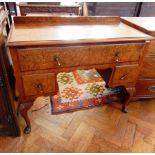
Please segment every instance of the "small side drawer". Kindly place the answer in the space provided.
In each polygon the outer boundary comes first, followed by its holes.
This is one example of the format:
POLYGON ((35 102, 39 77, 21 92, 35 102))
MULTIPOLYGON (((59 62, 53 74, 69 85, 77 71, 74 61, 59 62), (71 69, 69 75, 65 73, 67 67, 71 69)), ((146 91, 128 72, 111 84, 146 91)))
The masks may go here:
POLYGON ((136 84, 136 95, 134 96, 144 96, 145 97, 146 96, 155 97, 155 79, 139 79, 136 84))
POLYGON ((153 57, 145 57, 144 60, 143 65, 140 72, 140 77, 143 77, 141 78, 146 77, 144 78, 153 77, 151 78, 155 77, 155 56, 151 56, 153 57))
POLYGON ((29 96, 38 95, 50 93, 55 92, 55 74, 51 73, 47 73, 45 74, 37 74, 25 75, 22 77, 23 81, 24 92, 25 96, 29 96))
POLYGON ((116 68, 113 76, 112 83, 114 85, 125 85, 129 83, 135 83, 139 73, 139 65, 137 64, 133 65, 128 65, 116 66, 116 68))

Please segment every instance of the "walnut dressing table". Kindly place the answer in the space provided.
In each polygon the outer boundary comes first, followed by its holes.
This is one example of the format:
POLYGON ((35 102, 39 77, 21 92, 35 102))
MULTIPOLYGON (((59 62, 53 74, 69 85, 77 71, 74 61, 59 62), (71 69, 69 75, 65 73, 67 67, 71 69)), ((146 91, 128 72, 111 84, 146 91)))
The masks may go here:
POLYGON ((56 76, 58 73, 63 71, 68 72, 77 69, 87 69, 92 68, 101 69, 112 68, 112 73, 108 82, 108 86, 123 86, 127 91, 126 99, 122 107, 122 111, 126 111, 126 106, 134 93, 136 81, 138 77, 140 68, 142 65, 144 55, 148 44, 152 37, 129 26, 121 22, 120 17, 36 17, 14 17, 14 25, 8 39, 8 45, 10 49, 14 67, 14 73, 16 80, 16 89, 18 93, 20 103, 20 111, 25 120, 27 125, 25 129, 25 133, 29 133, 31 129, 30 121, 27 114, 28 109, 32 106, 32 101, 37 97, 43 95, 49 95, 56 94, 58 90, 56 80, 56 76))

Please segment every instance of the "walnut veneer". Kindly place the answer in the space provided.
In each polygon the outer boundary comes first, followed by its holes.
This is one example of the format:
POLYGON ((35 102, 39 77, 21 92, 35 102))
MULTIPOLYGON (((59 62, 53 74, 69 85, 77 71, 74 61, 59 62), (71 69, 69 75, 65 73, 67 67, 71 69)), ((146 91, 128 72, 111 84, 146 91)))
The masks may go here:
MULTIPOLYGON (((155 39, 152 39, 149 45, 147 54, 145 56, 143 65, 140 72, 138 80, 136 84, 136 92, 134 96, 136 98, 154 98, 155 96, 155 39)), ((141 31, 154 37, 155 37, 155 17, 124 17, 123 19, 122 17, 122 22, 123 22, 141 31)))
POLYGON ((51 95, 57 93, 58 89, 56 81, 56 75, 60 72, 68 72, 77 69, 84 69, 95 68, 101 70, 109 68, 112 70, 112 74, 107 82, 109 86, 120 86, 127 89, 122 93, 123 109, 125 111, 127 105, 134 92, 136 81, 138 77, 140 68, 142 64, 144 55, 148 44, 152 37, 120 22, 120 17, 45 17, 15 17, 14 20, 15 23, 9 37, 8 42, 14 66, 14 74, 16 78, 16 87, 21 105, 21 114, 25 119, 27 124, 26 133, 30 132, 30 122, 26 111, 31 107, 30 101, 33 101, 37 96, 44 95, 51 95))

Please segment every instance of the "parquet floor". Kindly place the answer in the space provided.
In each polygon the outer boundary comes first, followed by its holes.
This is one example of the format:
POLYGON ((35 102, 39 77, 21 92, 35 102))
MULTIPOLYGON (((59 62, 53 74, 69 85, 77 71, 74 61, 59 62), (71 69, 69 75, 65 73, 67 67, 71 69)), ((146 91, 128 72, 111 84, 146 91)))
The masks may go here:
MULTIPOLYGON (((48 106, 36 112, 30 113, 32 124, 32 130, 31 134, 27 135, 22 134, 22 136, 17 138, 9 138, 11 137, 4 138, 0 137, 0 152, 65 152, 155 152, 155 100, 144 100, 130 103, 129 108, 129 113, 125 114, 118 110, 119 104, 110 105, 102 107, 98 107, 86 110, 82 110, 74 112, 57 115, 49 115, 49 111, 48 106)), ((23 119, 19 118, 22 129, 24 125, 23 119)))

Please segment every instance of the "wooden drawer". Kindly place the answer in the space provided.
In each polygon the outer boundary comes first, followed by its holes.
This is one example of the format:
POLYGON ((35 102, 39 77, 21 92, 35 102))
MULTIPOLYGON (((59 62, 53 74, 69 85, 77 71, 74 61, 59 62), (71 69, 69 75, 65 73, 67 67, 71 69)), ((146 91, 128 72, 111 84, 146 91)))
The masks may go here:
POLYGON ((155 97, 155 79, 139 79, 136 84, 136 95, 134 96, 139 96, 146 97, 149 96, 147 97, 151 96, 149 97, 155 97))
POLYGON ((39 74, 25 75, 22 77, 23 81, 24 93, 25 96, 29 96, 38 95, 46 94, 50 93, 55 92, 55 74, 51 73, 46 73, 48 74, 39 74))
POLYGON ((147 79, 147 77, 151 78, 155 78, 155 56, 151 56, 153 57, 150 56, 149 57, 145 57, 144 60, 143 65, 140 72, 140 77, 143 77, 141 78, 146 77, 147 79))
POLYGON ((140 72, 140 76, 138 77, 143 78, 155 78, 155 40, 152 40, 149 45, 148 47, 148 51, 145 57, 144 58, 143 66, 142 67, 140 72))
POLYGON ((135 83, 136 80, 138 76, 139 70, 139 65, 137 64, 133 65, 128 65, 116 66, 116 67, 112 80, 112 84, 115 85, 123 85, 127 86, 129 82, 130 83, 135 83))
POLYGON ((148 47, 148 53, 147 51, 146 56, 148 56, 153 57, 151 56, 155 57, 155 38, 153 41, 152 39, 148 47))
POLYGON ((35 70, 42 69, 47 69, 61 67, 82 66, 100 64, 119 62, 138 61, 140 56, 142 52, 143 46, 145 44, 128 44, 122 45, 124 44, 120 45, 112 45, 84 46, 79 46, 61 47, 57 47, 37 48, 27 48, 17 49, 17 52, 21 71, 35 70))

